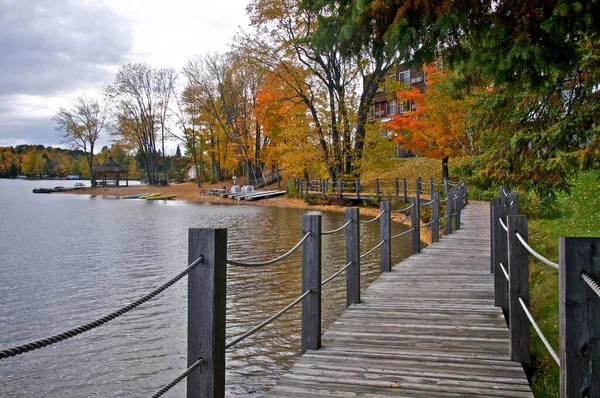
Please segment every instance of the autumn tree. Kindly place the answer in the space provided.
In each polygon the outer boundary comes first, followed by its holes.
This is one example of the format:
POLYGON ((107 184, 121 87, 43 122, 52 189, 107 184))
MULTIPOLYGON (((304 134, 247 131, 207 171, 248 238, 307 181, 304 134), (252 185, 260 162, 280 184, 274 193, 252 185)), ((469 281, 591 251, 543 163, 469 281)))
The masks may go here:
POLYGON ((43 158, 41 152, 34 149, 32 149, 24 155, 21 162, 22 172, 29 176, 41 176, 46 162, 43 158))
POLYGON ((393 138, 405 148, 428 157, 442 159, 442 178, 448 178, 448 161, 450 157, 479 154, 478 149, 478 135, 470 124, 469 115, 474 102, 472 93, 468 94, 460 91, 454 86, 450 76, 442 72, 434 65, 427 65, 423 67, 427 77, 426 90, 422 92, 414 87, 406 87, 396 93, 398 101, 411 104, 409 110, 403 114, 390 116, 392 121, 382 124, 382 128, 391 130, 393 138))
POLYGON ((112 132, 124 143, 134 146, 142 155, 149 183, 158 184, 158 163, 157 136, 159 129, 163 131, 175 76, 174 72, 169 69, 154 68, 144 63, 130 63, 122 66, 117 73, 114 83, 106 89, 106 94, 111 101, 116 121, 112 132))
POLYGON ((72 149, 79 149, 83 150, 86 156, 91 184, 95 188, 96 182, 93 171, 94 163, 94 146, 104 128, 106 120, 106 111, 104 106, 96 99, 88 98, 83 96, 77 98, 69 109, 64 108, 60 108, 57 114, 52 119, 56 124, 56 130, 61 132, 63 141, 66 144, 72 149))

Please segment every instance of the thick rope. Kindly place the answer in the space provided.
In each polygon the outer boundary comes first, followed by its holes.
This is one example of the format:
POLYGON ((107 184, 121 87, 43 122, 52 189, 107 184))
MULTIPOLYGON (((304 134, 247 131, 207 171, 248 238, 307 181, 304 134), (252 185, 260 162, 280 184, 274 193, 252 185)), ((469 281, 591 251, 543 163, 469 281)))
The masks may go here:
POLYGON ((523 245, 527 250, 528 252, 541 261, 552 268, 559 269, 559 264, 553 262, 547 259, 536 252, 532 249, 518 232, 516 232, 516 236, 518 239, 523 245))
POLYGON ((408 230, 393 236, 391 236, 391 240, 401 236, 409 233, 415 230, 414 226, 413 228, 412 228, 408 230))
POLYGON ((521 297, 518 297, 519 303, 520 303, 530 322, 536 331, 538 335, 559 367, 560 366, 560 362, 559 358, 543 334, 541 330, 535 321, 521 297))
POLYGON ((163 387, 158 391, 154 394, 153 394, 151 398, 156 398, 160 397, 184 379, 202 364, 205 363, 201 357, 185 371, 172 381, 163 387))
POLYGON ((354 263, 351 261, 343 267, 328 278, 321 283, 321 286, 323 286, 332 280, 339 275, 344 271, 351 265, 354 263))
POLYGON ((421 203, 421 205, 425 206, 433 204, 435 201, 435 199, 434 199, 430 201, 425 203, 421 203))
POLYGON ((411 204, 411 205, 403 209, 399 210, 392 210, 391 212, 395 213, 399 213, 409 210, 414 207, 414 204, 411 204))
POLYGON ((505 276, 507 281, 509 281, 510 280, 509 275, 503 263, 501 261, 499 264, 505 276))
POLYGON ((360 260, 361 259, 365 257, 374 251, 378 248, 384 243, 385 243, 385 240, 382 240, 381 242, 367 252, 360 256, 360 260))
POLYGON ((58 342, 63 341, 93 329, 102 325, 132 310, 153 298, 174 284, 186 275, 198 265, 204 262, 204 256, 200 256, 183 271, 164 284, 137 300, 103 317, 96 320, 72 329, 41 340, 36 341, 12 348, 0 351, 0 360, 21 354, 51 345, 58 342))
POLYGON ((345 223, 345 224, 338 228, 330 231, 324 231, 323 230, 322 235, 327 235, 334 234, 342 230, 352 222, 352 218, 345 223))
POLYGON ((432 225, 435 221, 436 220, 433 220, 427 223, 423 224, 422 223, 422 227, 428 227, 432 225))
POLYGON ((227 262, 228 264, 236 266, 249 267, 254 267, 265 266, 273 264, 284 259, 293 253, 297 249, 301 246, 301 244, 312 234, 309 232, 304 235, 304 236, 297 244, 284 254, 274 259, 262 262, 244 262, 233 260, 228 259, 227 262))
POLYGON ((232 347, 245 339, 250 336, 254 334, 284 314, 300 302, 310 293, 312 292, 312 290, 308 290, 283 309, 257 326, 238 337, 232 341, 226 344, 225 349, 228 349, 232 347))
POLYGON ((377 220, 385 213, 385 210, 382 210, 376 217, 370 220, 366 221, 360 221, 360 223, 364 224, 368 224, 377 220))
POLYGON ((508 230, 507 226, 506 226, 501 218, 498 219, 503 229, 507 232, 508 232, 508 230))
POLYGON ((584 272, 581 275, 582 278, 595 293, 600 297, 600 286, 591 276, 584 272))

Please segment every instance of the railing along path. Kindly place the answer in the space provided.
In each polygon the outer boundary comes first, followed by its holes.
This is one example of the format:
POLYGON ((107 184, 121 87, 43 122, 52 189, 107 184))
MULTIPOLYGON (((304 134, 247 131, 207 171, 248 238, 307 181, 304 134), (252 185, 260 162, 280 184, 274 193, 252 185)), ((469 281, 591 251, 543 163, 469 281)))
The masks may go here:
POLYGON ((560 394, 562 398, 579 396, 588 397, 600 397, 600 285, 600 238, 559 238, 559 263, 553 262, 536 251, 528 244, 527 217, 518 213, 518 193, 508 192, 501 186, 500 197, 491 200, 491 270, 494 274, 495 303, 505 312, 510 332, 510 354, 512 359, 521 363, 526 367, 530 366, 530 324, 560 369, 560 394), (531 313, 529 306, 529 255, 559 272, 559 354, 552 346, 531 313))
MULTIPOLYGON (((463 183, 457 184, 448 195, 446 202, 446 217, 439 218, 439 195, 434 192, 434 182, 430 181, 431 201, 420 203, 421 183, 419 178, 416 183, 416 196, 407 199, 412 203, 401 210, 391 210, 389 201, 381 201, 380 210, 377 216, 369 220, 360 221, 358 208, 346 208, 345 224, 329 231, 321 231, 321 219, 319 215, 305 215, 302 220, 302 238, 288 251, 268 261, 248 261, 227 258, 227 231, 223 229, 189 229, 189 265, 180 273, 167 282, 135 301, 101 318, 47 338, 0 351, 0 360, 45 347, 76 336, 106 323, 134 309, 155 297, 187 275, 188 279, 188 365, 187 369, 152 395, 153 398, 160 397, 186 378, 189 397, 223 397, 225 392, 225 351, 261 330, 297 305, 302 303, 302 352, 321 347, 321 288, 341 274, 346 272, 346 306, 361 302, 360 260, 380 249, 380 272, 391 272, 391 240, 411 233, 413 255, 420 252, 420 206, 432 206, 432 221, 424 225, 431 227, 432 241, 439 241, 439 221, 446 218, 446 234, 452 233, 452 219, 457 230, 460 226, 460 213, 467 200, 466 189, 463 183), (225 317, 226 265, 245 267, 265 267, 273 265, 289 257, 302 247, 302 294, 274 315, 229 342, 225 343, 225 317), (345 265, 321 282, 321 236, 333 236, 343 230, 345 234, 346 252, 345 265), (376 222, 380 223, 380 242, 362 254, 360 248, 360 225, 376 222), (411 229, 391 237, 391 213, 405 213, 410 211, 411 229)), ((360 193, 360 184, 357 179, 355 187, 360 193)), ((397 196, 399 183, 397 178, 395 182, 397 196)), ((444 185, 447 192, 449 184, 447 180, 444 185)), ((405 199, 407 182, 404 178, 405 199)), ((379 190, 379 180, 375 185, 379 190)))

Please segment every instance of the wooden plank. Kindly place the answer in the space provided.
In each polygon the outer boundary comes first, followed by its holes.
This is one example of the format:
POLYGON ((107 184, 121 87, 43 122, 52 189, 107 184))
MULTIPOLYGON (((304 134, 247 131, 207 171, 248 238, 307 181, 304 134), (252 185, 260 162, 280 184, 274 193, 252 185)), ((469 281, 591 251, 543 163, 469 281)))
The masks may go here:
POLYGON ((481 204, 471 204, 463 210, 463 228, 431 245, 392 268, 391 272, 383 274, 361 294, 361 303, 350 305, 322 336, 320 349, 307 351, 266 396, 293 397, 387 397, 392 396, 415 397, 533 397, 521 365, 511 361, 509 354, 509 334, 501 309, 494 307, 493 276, 489 273, 490 253, 489 244, 490 226, 489 206, 481 204))

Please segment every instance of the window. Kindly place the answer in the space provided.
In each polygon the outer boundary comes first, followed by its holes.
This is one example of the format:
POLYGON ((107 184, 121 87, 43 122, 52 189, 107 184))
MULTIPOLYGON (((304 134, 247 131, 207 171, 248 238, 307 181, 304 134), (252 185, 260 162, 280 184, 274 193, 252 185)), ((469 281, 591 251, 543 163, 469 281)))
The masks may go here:
POLYGON ((394 115, 397 113, 397 109, 398 105, 397 104, 397 100, 394 99, 394 100, 389 101, 387 104, 387 114, 390 115, 394 115))
POLYGON ((408 70, 406 71, 400 72, 398 75, 398 79, 401 83, 410 84, 410 70, 408 70))

